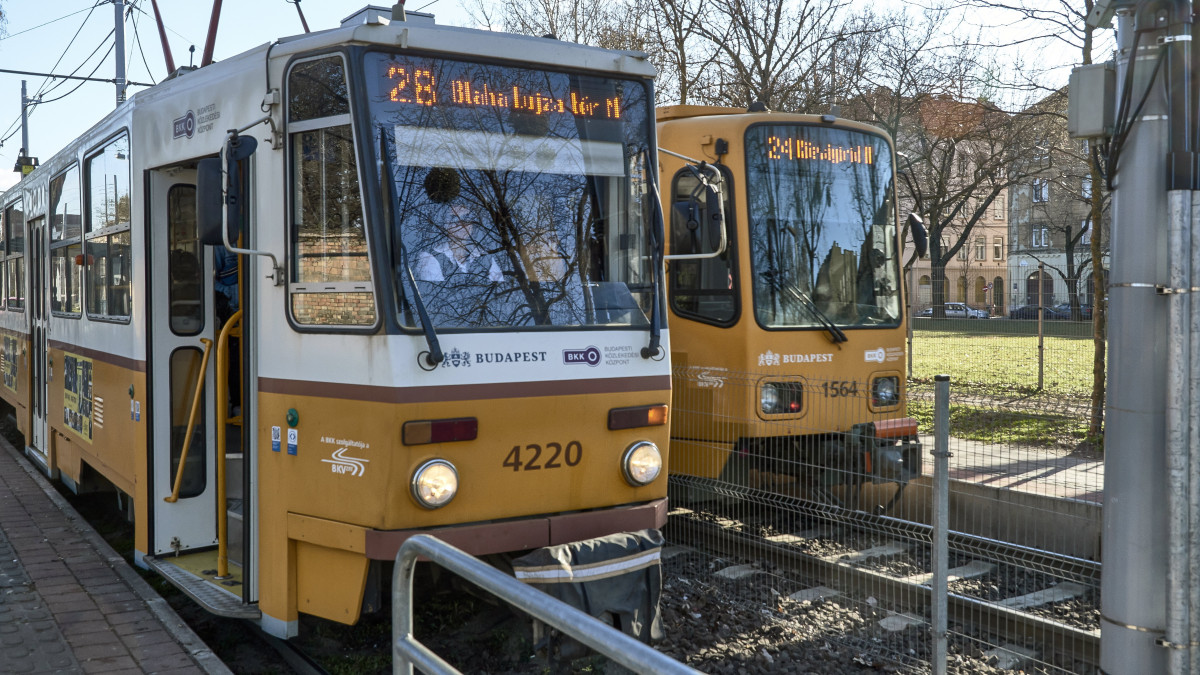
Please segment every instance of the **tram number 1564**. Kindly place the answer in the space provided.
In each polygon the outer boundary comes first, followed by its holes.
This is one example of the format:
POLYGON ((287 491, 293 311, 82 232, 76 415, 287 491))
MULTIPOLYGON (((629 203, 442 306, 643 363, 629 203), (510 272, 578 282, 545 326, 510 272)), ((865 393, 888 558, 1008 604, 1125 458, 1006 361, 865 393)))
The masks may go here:
POLYGON ((536 444, 520 445, 515 445, 507 455, 502 465, 510 468, 514 471, 528 471, 560 468, 564 466, 573 467, 579 464, 582 458, 582 445, 577 441, 571 441, 564 446, 558 443, 548 443, 544 446, 536 444))

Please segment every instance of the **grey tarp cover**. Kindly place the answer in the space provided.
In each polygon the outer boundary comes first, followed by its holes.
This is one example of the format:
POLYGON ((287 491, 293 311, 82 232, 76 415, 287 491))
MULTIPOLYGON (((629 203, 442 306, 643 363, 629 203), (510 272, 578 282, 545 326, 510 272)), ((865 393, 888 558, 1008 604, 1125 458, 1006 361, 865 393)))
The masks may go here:
POLYGON ((533 585, 554 597, 609 624, 613 623, 606 615, 617 618, 622 631, 645 642, 663 639, 659 602, 662 588, 661 549, 664 540, 659 530, 647 529, 636 532, 620 533, 604 537, 537 549, 513 561, 514 575, 521 581, 533 585))

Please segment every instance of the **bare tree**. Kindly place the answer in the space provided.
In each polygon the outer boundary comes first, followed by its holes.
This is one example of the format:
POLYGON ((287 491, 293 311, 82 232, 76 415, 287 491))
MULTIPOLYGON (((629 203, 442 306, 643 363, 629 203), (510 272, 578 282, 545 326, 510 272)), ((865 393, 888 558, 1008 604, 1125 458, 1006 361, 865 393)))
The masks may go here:
MULTIPOLYGON (((961 6, 973 10, 983 9, 1000 11, 1012 23, 1026 27, 1022 43, 1060 45, 1078 50, 1082 64, 1091 64, 1096 50, 1110 43, 1112 34, 1095 28, 1085 21, 1095 6, 1095 0, 1055 0, 1049 3, 1042 0, 964 0, 961 6)), ((1088 432, 1088 441, 1094 444, 1102 443, 1105 379, 1107 274, 1103 263, 1105 248, 1103 227, 1096 226, 1091 239, 1090 252, 1093 263, 1094 296, 1096 300, 1093 307, 1093 340, 1094 344, 1093 379, 1088 432)), ((1091 190, 1091 223, 1102 223, 1104 197, 1102 173, 1096 151, 1092 150, 1089 163, 1091 190)), ((1026 79, 1029 86, 1039 86, 1026 79)))
POLYGON ((702 35, 708 25, 714 22, 730 29, 729 23, 714 13, 711 3, 706 0, 639 0, 634 11, 644 24, 644 34, 648 36, 647 50, 660 70, 657 85, 660 101, 668 95, 682 105, 698 100, 696 90, 711 89, 703 84, 714 81, 712 67, 719 55, 717 45, 725 41, 724 35, 715 41, 702 35))
POLYGON ((739 106, 762 102, 772 109, 790 111, 812 111, 819 103, 828 103, 831 77, 838 63, 837 52, 839 44, 863 30, 861 24, 852 22, 848 0, 801 0, 795 3, 778 0, 710 0, 712 18, 695 23, 694 31, 715 47, 719 54, 713 65, 719 85, 719 92, 707 92, 707 102, 739 106))

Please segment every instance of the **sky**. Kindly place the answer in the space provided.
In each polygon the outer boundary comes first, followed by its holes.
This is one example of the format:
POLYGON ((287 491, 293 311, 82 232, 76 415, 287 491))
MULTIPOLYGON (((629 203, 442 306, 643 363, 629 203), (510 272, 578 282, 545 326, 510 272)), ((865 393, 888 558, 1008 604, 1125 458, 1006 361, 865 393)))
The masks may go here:
MULTIPOLYGON (((111 0, 0 0, 7 15, 4 37, 0 37, 0 69, 113 78, 115 70, 112 48, 115 13, 111 0)), ((43 103, 32 108, 28 115, 29 154, 45 160, 101 119, 116 105, 116 87, 113 83, 52 80, 41 76, 0 73, 0 182, 0 191, 18 182, 21 174, 12 171, 23 143, 20 127, 21 80, 26 80, 27 95, 34 99, 41 90, 43 103)), ((304 32, 296 6, 286 0, 224 0, 213 57, 221 60, 277 38, 304 32)), ((201 62, 212 6, 210 0, 157 0, 176 67, 201 62), (191 45, 195 46, 194 56, 188 53, 191 45)), ((125 30, 127 80, 134 82, 159 82, 168 72, 150 1, 139 0, 125 30)), ((305 0, 299 4, 311 31, 336 27, 344 18, 367 5, 391 7, 391 0, 305 0)), ((407 0, 406 9, 433 13, 439 24, 462 26, 475 25, 456 0, 407 0)), ((145 87, 129 87, 130 95, 145 87)))
MULTIPOLYGON (((114 77, 114 59, 111 49, 115 15, 112 0, 0 0, 8 18, 4 37, 0 37, 0 68, 41 73, 71 74, 107 78, 114 77)), ((28 116, 29 154, 45 160, 93 125, 116 105, 116 89, 112 83, 53 80, 42 76, 0 73, 0 191, 16 183, 21 175, 12 171, 23 143, 20 127, 21 81, 25 79, 29 98, 41 97, 42 102, 32 107, 28 116)), ((295 5, 288 0, 224 0, 213 59, 220 60, 280 37, 304 32, 295 5)), ((201 60, 212 7, 212 0, 157 0, 176 67, 201 60)), ((149 0, 138 0, 125 30, 127 80, 146 83, 161 81, 168 73, 149 0)), ((390 7, 392 0, 297 0, 312 31, 335 27, 341 20, 367 4, 390 7)), ((459 0, 407 0, 407 9, 433 13, 440 24, 460 26, 475 25, 459 0)), ((884 0, 883 5, 898 6, 912 0, 884 0)), ((1066 53, 1058 57, 1068 62, 1079 55, 1066 53)), ((145 88, 130 86, 130 94, 145 88)))

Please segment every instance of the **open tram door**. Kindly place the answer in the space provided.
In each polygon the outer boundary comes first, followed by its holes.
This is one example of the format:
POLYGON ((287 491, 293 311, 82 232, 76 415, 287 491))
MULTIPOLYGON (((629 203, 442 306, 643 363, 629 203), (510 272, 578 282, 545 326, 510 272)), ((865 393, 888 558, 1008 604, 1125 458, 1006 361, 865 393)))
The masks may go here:
POLYGON ((149 171, 149 202, 150 354, 150 409, 156 411, 150 420, 150 549, 143 561, 207 609, 221 616, 256 619, 259 615, 251 594, 246 489, 249 467, 243 446, 241 398, 243 368, 219 368, 218 357, 224 325, 230 364, 242 364, 240 349, 248 341, 228 338, 241 336, 233 316, 244 294, 237 280, 238 257, 204 239, 202 195, 214 196, 204 183, 222 179, 218 159, 149 171), (224 453, 218 448, 222 430, 225 438, 224 453))

